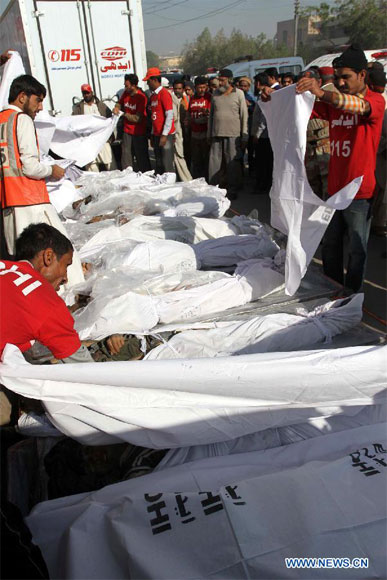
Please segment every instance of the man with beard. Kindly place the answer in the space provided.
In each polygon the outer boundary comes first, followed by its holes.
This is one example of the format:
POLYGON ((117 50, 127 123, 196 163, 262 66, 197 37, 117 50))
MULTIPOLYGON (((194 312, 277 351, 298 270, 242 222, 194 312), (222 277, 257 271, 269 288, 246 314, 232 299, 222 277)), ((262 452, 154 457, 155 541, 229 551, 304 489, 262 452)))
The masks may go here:
MULTIPOLYGON (((88 84, 83 84, 81 87, 83 98, 80 102, 74 105, 72 113, 74 115, 88 115, 86 114, 99 115, 108 118, 112 117, 112 112, 109 107, 108 107, 94 95, 92 87, 88 84)), ((86 170, 97 172, 101 170, 108 170, 108 171, 116 169, 116 165, 109 142, 106 142, 95 160, 86 166, 86 170)))
POLYGON ((232 83, 233 75, 230 69, 222 69, 219 74, 219 88, 213 96, 208 126, 208 137, 210 141, 209 178, 211 184, 218 184, 221 180, 221 170, 223 165, 226 171, 228 195, 230 199, 235 199, 243 181, 242 167, 243 153, 248 141, 248 113, 244 94, 241 90, 234 87, 232 83))
POLYGON ((47 165, 40 162, 39 147, 34 122, 36 114, 43 109, 43 101, 46 95, 46 88, 31 75, 23 75, 18 77, 12 82, 8 100, 9 104, 0 114, 0 158, 1 200, 3 223, 3 228, 6 246, 2 244, 2 257, 14 254, 16 239, 26 226, 33 222, 42 221, 49 223, 64 233, 64 229, 54 208, 50 203, 45 178, 52 180, 60 180, 64 175, 64 170, 57 165, 47 165))

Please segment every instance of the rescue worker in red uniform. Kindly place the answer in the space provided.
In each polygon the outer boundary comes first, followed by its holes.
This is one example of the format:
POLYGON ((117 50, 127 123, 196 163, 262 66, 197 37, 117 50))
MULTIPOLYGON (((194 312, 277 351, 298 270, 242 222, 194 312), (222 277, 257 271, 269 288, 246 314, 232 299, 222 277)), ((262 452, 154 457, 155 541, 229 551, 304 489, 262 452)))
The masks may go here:
POLYGON ((175 172, 174 161, 174 137, 175 129, 173 115, 173 106, 171 94, 161 84, 161 73, 159 69, 154 67, 149 69, 143 80, 147 81, 149 88, 152 92, 149 101, 149 107, 151 112, 152 128, 152 144, 154 148, 156 163, 156 172, 160 174, 167 172, 175 172))

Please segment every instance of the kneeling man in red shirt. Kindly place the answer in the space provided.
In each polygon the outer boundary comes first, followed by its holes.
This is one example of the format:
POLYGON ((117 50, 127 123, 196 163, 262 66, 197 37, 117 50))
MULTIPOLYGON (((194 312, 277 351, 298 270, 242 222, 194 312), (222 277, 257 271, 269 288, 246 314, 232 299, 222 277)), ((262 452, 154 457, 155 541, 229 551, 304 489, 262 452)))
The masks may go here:
POLYGON ((82 346, 78 334, 74 328, 74 320, 65 303, 57 294, 61 285, 67 283, 67 269, 72 263, 73 247, 70 241, 61 233, 53 227, 45 223, 32 224, 24 229, 16 242, 16 261, 0 261, 0 292, 3 306, 0 310, 0 356, 7 343, 15 345, 23 352, 30 348, 33 341, 37 340, 49 349, 56 358, 65 362, 94 362, 86 347, 82 346))

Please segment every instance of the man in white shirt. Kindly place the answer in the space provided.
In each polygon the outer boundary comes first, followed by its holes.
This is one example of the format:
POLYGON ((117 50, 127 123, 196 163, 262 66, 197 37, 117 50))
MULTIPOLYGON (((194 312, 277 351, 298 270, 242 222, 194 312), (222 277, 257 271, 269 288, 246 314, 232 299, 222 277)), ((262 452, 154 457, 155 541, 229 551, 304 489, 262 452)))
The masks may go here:
MULTIPOLYGON (((108 118, 112 117, 112 111, 100 100, 95 96, 92 87, 88 84, 82 84, 81 89, 83 99, 78 103, 74 105, 72 113, 74 115, 99 115, 108 118)), ((95 160, 86 166, 86 170, 97 172, 101 169, 109 170, 114 170, 117 168, 114 156, 109 142, 106 142, 95 160)))
POLYGON ((46 94, 46 88, 30 75, 22 75, 14 80, 10 88, 9 99, 9 105, 0 114, 0 138, 1 154, 0 159, 1 193, 4 232, 8 253, 12 255, 14 251, 16 238, 30 223, 39 222, 46 222, 63 231, 60 220, 54 208, 50 203, 44 179, 50 176, 50 180, 60 180, 64 175, 64 170, 57 165, 47 165, 40 162, 39 148, 34 123, 35 116, 43 108, 42 104, 46 94))
MULTIPOLYGON (((0 154, 1 202, 4 237, 1 241, 1 258, 7 258, 15 254, 15 241, 27 226, 34 223, 46 223, 58 229, 64 236, 68 235, 55 209, 50 202, 45 180, 61 180, 64 176, 64 170, 58 165, 47 165, 40 162, 39 146, 34 124, 35 115, 43 109, 43 101, 46 95, 46 88, 31 75, 21 75, 12 82, 9 94, 9 104, 0 114, 0 154)), ((68 278, 69 285, 81 283, 84 279, 79 258, 76 254, 69 269, 68 278)))
POLYGON ((269 86, 272 89, 277 90, 281 89, 281 86, 279 82, 280 77, 279 76, 277 68, 273 67, 272 67, 265 69, 264 73, 268 76, 268 80, 269 86))

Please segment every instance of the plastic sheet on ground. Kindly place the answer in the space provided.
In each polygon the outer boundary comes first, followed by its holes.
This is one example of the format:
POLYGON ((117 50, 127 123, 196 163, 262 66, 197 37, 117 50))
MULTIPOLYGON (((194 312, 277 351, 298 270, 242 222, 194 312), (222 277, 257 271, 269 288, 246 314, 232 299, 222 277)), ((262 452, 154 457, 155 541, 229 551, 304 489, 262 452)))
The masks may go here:
POLYGON ((55 208, 58 213, 60 213, 68 206, 79 199, 79 192, 71 181, 67 179, 57 182, 51 182, 47 184, 47 189, 49 194, 50 202, 55 208))
POLYGON ((301 312, 297 315, 285 314, 270 314, 257 316, 246 321, 232 322, 215 329, 184 331, 172 337, 168 342, 157 347, 147 354, 146 360, 159 360, 164 359, 216 357, 264 352, 280 352, 298 350, 329 341, 336 335, 344 332, 359 323, 362 318, 363 294, 357 294, 348 299, 338 300, 319 306, 310 312, 301 312))
POLYGON ((96 492, 67 497, 38 504, 27 519, 34 540, 42 551, 52 578, 76 579, 81 577, 99 579, 151 578, 164 579, 199 578, 282 578, 325 578, 385 578, 387 573, 385 554, 386 528, 386 503, 385 499, 387 446, 385 424, 378 423, 323 436, 282 447, 201 460, 106 487, 96 492), (368 569, 287 569, 285 557, 325 557, 368 558, 368 569))
POLYGON ((274 157, 273 184, 270 195, 272 201, 271 210, 271 225, 288 236, 286 267, 286 293, 292 295, 296 292, 312 258, 336 209, 341 210, 346 208, 354 198, 361 184, 363 177, 359 176, 325 202, 314 194, 308 182, 305 167, 306 136, 307 124, 311 115, 315 98, 310 92, 296 94, 295 84, 272 94, 270 103, 258 102, 266 118, 274 157))
POLYGON ((123 440, 145 447, 164 449, 225 441, 269 428, 304 422, 311 418, 345 414, 355 406, 380 404, 385 401, 386 378, 385 374, 386 346, 356 347, 318 351, 256 354, 217 358, 151 361, 112 362, 108 364, 56 365, 31 365, 25 362, 19 350, 8 344, 3 352, 3 362, 0 366, 0 380, 7 388, 24 396, 43 400, 51 422, 62 432, 84 444, 100 444, 123 440))
MULTIPOLYGON (((190 244, 196 244, 205 240, 216 240, 220 238, 231 236, 237 236, 245 234, 259 236, 258 244, 262 250, 269 251, 268 255, 272 255, 278 247, 267 232, 264 226, 257 220, 242 216, 235 217, 231 219, 226 218, 216 219, 212 218, 186 217, 144 216, 139 215, 123 225, 117 226, 104 227, 93 236, 89 238, 83 246, 78 249, 83 259, 90 258, 102 248, 126 239, 141 242, 161 240, 172 240, 190 244)), ((88 225, 77 222, 80 230, 88 225)), ((206 256, 205 250, 202 255, 206 256)))
POLYGON ((181 183, 169 183, 167 178, 164 183, 158 175, 154 175, 151 171, 144 174, 133 172, 132 167, 120 172, 110 172, 102 179, 97 179, 93 176, 88 178, 83 176, 77 181, 77 185, 81 186, 82 197, 87 198, 87 203, 80 205, 77 211, 70 217, 79 218, 83 221, 89 221, 97 216, 114 214, 128 217, 136 214, 151 215, 164 215, 168 217, 185 216, 201 216, 218 218, 223 216, 230 206, 230 201, 226 196, 226 190, 207 184, 203 178, 181 183))

